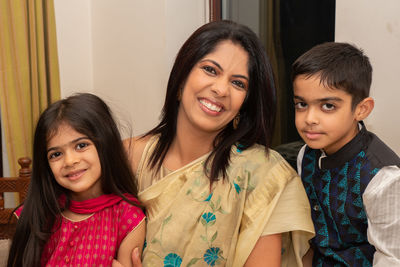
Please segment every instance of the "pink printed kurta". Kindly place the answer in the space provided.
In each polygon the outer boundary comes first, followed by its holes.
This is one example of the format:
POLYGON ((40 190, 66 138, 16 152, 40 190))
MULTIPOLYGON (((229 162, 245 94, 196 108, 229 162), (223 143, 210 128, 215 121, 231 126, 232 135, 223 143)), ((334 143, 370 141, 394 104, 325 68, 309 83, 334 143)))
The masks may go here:
POLYGON ((103 209, 95 213, 87 219, 76 222, 71 221, 64 217, 61 218, 61 226, 58 230, 54 228, 55 233, 50 238, 44 248, 41 261, 42 266, 94 266, 98 267, 103 266, 111 266, 112 260, 116 257, 119 246, 128 233, 135 229, 138 225, 144 221, 145 216, 140 208, 132 205, 121 199, 118 203, 103 209))

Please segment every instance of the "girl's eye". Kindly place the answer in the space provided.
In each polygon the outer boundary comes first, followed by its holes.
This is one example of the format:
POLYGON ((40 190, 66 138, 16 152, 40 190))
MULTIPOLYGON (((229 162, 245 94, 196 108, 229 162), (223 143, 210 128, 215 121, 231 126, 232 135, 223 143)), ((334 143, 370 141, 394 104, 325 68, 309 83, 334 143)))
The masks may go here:
POLYGON ((203 66, 202 69, 206 71, 206 72, 211 74, 216 75, 217 73, 215 69, 216 68, 214 68, 210 66, 206 65, 207 66, 203 66))
POLYGON ((322 109, 326 111, 331 111, 335 109, 335 105, 328 103, 326 103, 322 105, 322 109))
POLYGON ((60 156, 61 154, 61 152, 54 152, 48 155, 48 159, 54 159, 60 156))
POLYGON ((300 110, 298 109, 303 109, 307 107, 307 104, 304 102, 298 102, 296 103, 295 104, 295 109, 300 110))
POLYGON ((233 84, 238 87, 243 89, 247 89, 246 88, 245 82, 244 84, 242 81, 238 80, 234 80, 233 82, 232 80, 232 84, 233 84))
POLYGON ((88 143, 80 143, 76 145, 76 149, 78 150, 82 150, 83 149, 89 145, 88 143))

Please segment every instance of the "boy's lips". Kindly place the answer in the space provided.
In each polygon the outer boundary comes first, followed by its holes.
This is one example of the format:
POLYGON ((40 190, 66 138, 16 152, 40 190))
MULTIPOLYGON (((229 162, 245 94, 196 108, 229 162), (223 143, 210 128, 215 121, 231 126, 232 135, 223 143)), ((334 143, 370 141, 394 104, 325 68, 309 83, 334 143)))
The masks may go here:
POLYGON ((312 140, 313 140, 317 139, 323 135, 323 133, 322 132, 308 131, 304 131, 304 133, 307 138, 307 139, 312 140))

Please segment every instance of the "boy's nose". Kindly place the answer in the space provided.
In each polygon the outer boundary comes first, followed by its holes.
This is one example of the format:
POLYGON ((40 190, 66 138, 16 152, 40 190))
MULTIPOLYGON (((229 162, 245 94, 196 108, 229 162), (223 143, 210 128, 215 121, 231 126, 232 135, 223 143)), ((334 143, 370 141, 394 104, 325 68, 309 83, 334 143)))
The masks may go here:
POLYGON ((317 113, 314 109, 310 108, 309 108, 306 114, 305 122, 309 125, 314 125, 319 123, 319 121, 317 113))

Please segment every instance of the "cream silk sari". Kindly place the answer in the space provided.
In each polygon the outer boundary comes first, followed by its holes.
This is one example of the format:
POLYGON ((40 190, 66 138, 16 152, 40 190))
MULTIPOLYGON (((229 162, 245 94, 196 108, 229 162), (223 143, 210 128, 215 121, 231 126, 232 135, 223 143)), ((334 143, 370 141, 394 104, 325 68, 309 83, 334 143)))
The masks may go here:
POLYGON ((282 157, 272 149, 266 157, 264 146, 256 145, 243 151, 233 146, 231 156, 231 163, 227 171, 228 179, 214 182, 210 192, 210 183, 203 170, 203 164, 208 155, 203 156, 181 168, 172 172, 162 169, 156 174, 147 168, 150 156, 157 142, 158 137, 152 137, 147 144, 138 167, 139 198, 146 209, 147 223, 146 246, 143 253, 143 266, 243 266, 260 236, 282 233, 282 266, 302 266, 301 259, 308 249, 308 240, 313 237, 314 232, 308 201, 300 179, 296 173, 282 157))

